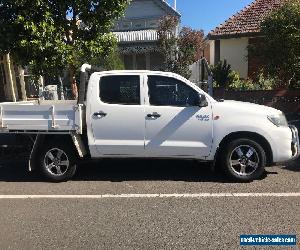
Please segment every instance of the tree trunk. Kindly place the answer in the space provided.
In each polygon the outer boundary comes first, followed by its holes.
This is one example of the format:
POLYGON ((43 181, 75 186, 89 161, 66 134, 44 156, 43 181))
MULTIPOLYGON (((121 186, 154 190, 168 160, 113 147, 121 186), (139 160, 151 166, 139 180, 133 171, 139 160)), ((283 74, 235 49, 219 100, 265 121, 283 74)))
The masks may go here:
POLYGON ((18 99, 16 84, 16 81, 12 62, 11 61, 9 54, 6 54, 4 58, 5 58, 5 62, 8 76, 8 81, 11 95, 9 99, 12 99, 13 102, 16 102, 18 99))
POLYGON ((69 79, 71 87, 72 93, 72 98, 75 100, 79 99, 78 98, 78 92, 76 82, 75 73, 75 69, 73 65, 70 65, 69 68, 69 79))
POLYGON ((21 89, 22 99, 23 101, 27 101, 26 89, 25 84, 24 74, 24 70, 23 68, 19 66, 18 68, 19 74, 20 85, 21 89))

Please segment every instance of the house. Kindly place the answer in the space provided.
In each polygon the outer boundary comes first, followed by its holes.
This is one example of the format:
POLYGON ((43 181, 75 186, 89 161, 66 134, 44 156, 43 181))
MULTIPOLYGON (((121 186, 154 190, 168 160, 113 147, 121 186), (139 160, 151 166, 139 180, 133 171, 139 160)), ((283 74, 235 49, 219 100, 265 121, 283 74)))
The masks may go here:
POLYGON ((242 78, 250 78, 258 72, 260 64, 258 59, 248 54, 248 45, 254 45, 260 42, 262 35, 260 26, 265 17, 272 11, 280 7, 286 0, 256 0, 232 17, 231 17, 222 24, 209 33, 208 37, 210 45, 210 63, 214 65, 221 60, 226 59, 232 67, 232 69, 238 72, 242 78))
POLYGON ((181 18, 180 14, 165 1, 161 0, 132 0, 130 4, 127 8, 124 17, 118 20, 115 24, 113 31, 117 37, 119 44, 120 53, 126 69, 137 69, 160 70, 163 66, 163 56, 160 52, 158 41, 158 29, 160 24, 160 20, 165 16, 175 16, 181 18))

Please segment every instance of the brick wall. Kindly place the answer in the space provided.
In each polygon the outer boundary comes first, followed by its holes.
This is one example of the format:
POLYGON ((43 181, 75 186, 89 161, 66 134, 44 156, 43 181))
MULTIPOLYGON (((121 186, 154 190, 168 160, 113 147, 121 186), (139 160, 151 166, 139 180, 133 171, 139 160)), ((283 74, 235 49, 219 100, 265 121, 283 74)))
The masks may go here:
MULTIPOLYGON (((256 79, 258 74, 261 69, 263 65, 263 61, 262 60, 259 56, 255 55, 252 55, 254 54, 250 52, 248 56, 248 77, 251 79, 256 79)), ((254 38, 249 38, 249 47, 258 47, 260 46, 262 42, 262 38, 258 37, 254 38)))
POLYGON ((225 91, 221 89, 214 89, 214 98, 218 99, 233 100, 248 102, 260 104, 276 108, 288 114, 295 113, 300 113, 300 90, 281 90, 259 91, 225 91))
POLYGON ((210 45, 208 41, 207 43, 205 43, 203 50, 203 57, 205 57, 209 64, 211 64, 210 61, 210 45))

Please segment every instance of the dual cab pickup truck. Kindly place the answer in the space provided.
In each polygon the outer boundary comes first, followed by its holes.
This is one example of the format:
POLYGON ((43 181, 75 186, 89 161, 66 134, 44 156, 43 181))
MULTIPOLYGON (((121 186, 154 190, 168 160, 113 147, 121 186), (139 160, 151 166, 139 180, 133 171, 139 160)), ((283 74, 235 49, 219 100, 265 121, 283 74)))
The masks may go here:
POLYGON ((217 101, 188 80, 174 73, 143 71, 105 71, 92 73, 87 83, 88 74, 94 68, 86 64, 81 67, 81 81, 78 101, 39 101, 12 103, 0 103, 0 133, 19 133, 34 136, 34 144, 32 148, 29 163, 30 170, 37 169, 51 181, 66 181, 74 175, 78 162, 85 159, 116 158, 169 158, 194 159, 215 164, 229 177, 237 182, 250 181, 258 178, 263 174, 265 166, 294 159, 299 156, 299 142, 297 128, 289 126, 283 113, 273 108, 253 104, 234 101, 217 101))

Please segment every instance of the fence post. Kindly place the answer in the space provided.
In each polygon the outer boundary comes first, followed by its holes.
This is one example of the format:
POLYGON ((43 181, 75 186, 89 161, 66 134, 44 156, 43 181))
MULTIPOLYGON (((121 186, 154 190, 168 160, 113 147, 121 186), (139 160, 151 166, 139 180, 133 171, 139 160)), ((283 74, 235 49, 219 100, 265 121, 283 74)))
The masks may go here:
POLYGON ((38 81, 39 89, 39 99, 44 100, 44 78, 41 76, 40 76, 38 81))
POLYGON ((213 77, 214 76, 210 75, 208 77, 208 94, 213 97, 213 77))

